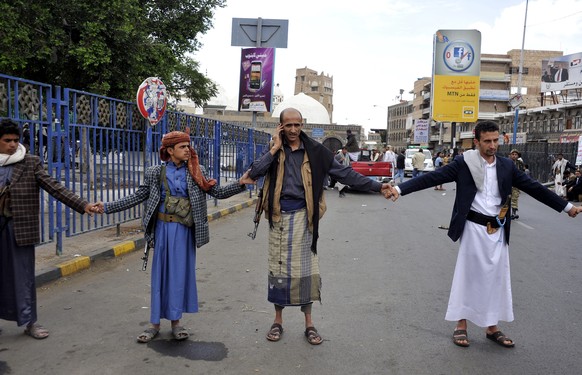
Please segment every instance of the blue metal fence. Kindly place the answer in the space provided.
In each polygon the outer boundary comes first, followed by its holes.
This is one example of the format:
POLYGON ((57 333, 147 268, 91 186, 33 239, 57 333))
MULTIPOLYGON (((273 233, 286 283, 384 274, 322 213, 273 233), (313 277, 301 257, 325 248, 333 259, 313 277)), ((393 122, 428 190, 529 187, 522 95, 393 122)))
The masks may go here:
MULTIPOLYGON (((220 122, 181 112, 167 111, 162 120, 152 130, 151 149, 147 149, 146 135, 148 124, 140 114, 135 103, 102 96, 91 93, 59 87, 0 74, 0 118, 11 118, 19 123, 23 131, 22 142, 30 152, 39 156, 46 167, 48 173, 84 199, 91 201, 111 201, 132 193, 143 181, 146 166, 160 163, 158 152, 163 134, 175 130, 184 131, 189 128, 193 145, 199 155, 200 163, 220 185, 239 178, 254 159, 265 151, 270 139, 269 134, 244 127, 220 122)), ((68 237, 88 231, 111 226, 141 217, 143 209, 141 205, 120 213, 93 217, 79 215, 41 190, 41 243, 56 241, 57 254, 61 254, 63 233, 68 237)))

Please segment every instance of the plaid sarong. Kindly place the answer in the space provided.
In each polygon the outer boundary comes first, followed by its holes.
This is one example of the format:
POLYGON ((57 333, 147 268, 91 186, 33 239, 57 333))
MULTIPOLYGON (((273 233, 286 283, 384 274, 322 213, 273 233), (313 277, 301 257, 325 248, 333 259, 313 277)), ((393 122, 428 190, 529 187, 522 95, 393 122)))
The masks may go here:
POLYGON ((311 251, 312 235, 308 228, 306 209, 302 209, 294 212, 282 212, 281 221, 274 223, 274 228, 270 229, 269 240, 269 264, 268 287, 268 301, 280 305, 299 305, 321 300, 320 292, 321 284, 317 254, 311 251))

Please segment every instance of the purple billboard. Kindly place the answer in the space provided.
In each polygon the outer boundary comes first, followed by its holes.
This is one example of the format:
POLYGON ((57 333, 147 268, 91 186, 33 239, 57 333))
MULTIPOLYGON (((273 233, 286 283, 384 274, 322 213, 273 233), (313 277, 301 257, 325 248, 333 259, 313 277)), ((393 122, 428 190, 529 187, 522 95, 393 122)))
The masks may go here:
POLYGON ((275 48, 249 48, 241 50, 241 69, 238 107, 239 111, 271 112, 273 85, 275 48))

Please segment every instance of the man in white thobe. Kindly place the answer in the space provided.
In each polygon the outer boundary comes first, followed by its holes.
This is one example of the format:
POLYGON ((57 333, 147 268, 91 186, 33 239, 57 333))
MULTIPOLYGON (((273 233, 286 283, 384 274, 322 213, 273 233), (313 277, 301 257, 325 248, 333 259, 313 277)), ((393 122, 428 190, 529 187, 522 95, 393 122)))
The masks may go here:
POLYGON ((452 338, 455 345, 468 347, 467 320, 486 329, 486 337, 503 347, 514 347, 514 341, 501 332, 497 325, 499 321, 513 322, 513 313, 508 249, 511 219, 507 213, 512 186, 520 189, 555 210, 567 213, 574 218, 582 209, 566 202, 548 189, 519 170, 510 159, 496 156, 499 139, 499 127, 494 121, 483 121, 475 126, 475 150, 467 151, 453 162, 434 171, 391 188, 385 195, 395 200, 402 195, 450 182, 457 182, 455 202, 448 233, 453 242, 460 239, 460 246, 445 320, 457 322, 452 338))

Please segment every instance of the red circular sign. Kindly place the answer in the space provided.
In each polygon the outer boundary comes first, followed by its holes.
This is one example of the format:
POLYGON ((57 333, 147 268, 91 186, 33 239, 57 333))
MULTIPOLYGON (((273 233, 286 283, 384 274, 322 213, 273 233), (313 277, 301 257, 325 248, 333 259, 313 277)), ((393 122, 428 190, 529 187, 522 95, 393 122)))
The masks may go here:
POLYGON ((166 109, 167 101, 166 87, 160 79, 156 77, 150 77, 145 80, 142 83, 139 87, 137 93, 137 105, 141 115, 149 121, 152 126, 158 123, 162 118, 166 109))

